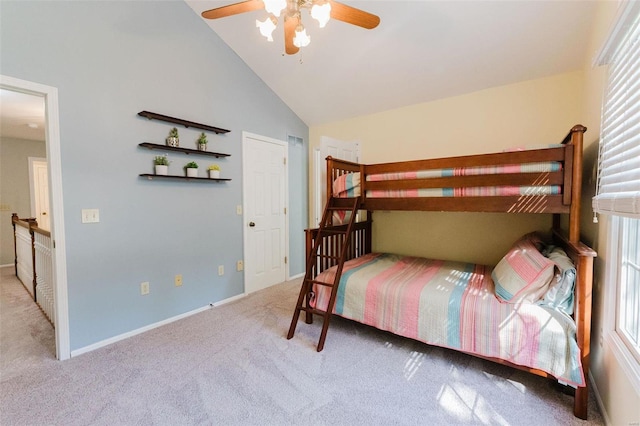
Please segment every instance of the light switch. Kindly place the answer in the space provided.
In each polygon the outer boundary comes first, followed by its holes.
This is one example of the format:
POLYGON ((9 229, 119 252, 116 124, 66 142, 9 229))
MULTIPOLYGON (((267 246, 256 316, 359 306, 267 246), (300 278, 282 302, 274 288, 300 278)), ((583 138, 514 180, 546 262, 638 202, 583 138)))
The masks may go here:
POLYGON ((98 223, 99 221, 99 209, 82 209, 82 223, 98 223))

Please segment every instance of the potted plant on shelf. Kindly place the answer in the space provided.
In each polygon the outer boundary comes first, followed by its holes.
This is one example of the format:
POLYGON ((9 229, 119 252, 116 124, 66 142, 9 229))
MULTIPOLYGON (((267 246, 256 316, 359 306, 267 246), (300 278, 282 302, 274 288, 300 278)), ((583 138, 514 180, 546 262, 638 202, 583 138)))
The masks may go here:
POLYGON ((187 177, 197 177, 198 175, 198 164, 195 162, 191 161, 185 165, 185 168, 187 177))
POLYGON ((220 174, 220 168, 217 164, 213 164, 208 167, 209 175, 210 178, 215 179, 219 178, 220 174))
POLYGON ((170 163, 166 154, 164 155, 154 157, 155 173, 157 175, 168 175, 168 167, 170 163))
POLYGON ((206 151, 207 145, 207 137, 205 133, 203 132, 202 132, 197 140, 197 144, 198 150, 202 151, 206 151))
POLYGON ((175 126, 170 130, 169 135, 166 139, 166 143, 168 146, 177 147, 179 146, 179 139, 178 130, 175 126))

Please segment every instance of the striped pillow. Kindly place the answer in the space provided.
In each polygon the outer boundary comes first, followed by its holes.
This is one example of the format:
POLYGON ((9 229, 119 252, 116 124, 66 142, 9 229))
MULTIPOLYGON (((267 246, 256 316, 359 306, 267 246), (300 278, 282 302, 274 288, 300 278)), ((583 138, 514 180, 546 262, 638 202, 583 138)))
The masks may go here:
POLYGON ((536 302, 545 294, 554 276, 554 262, 542 255, 537 246, 542 241, 534 234, 529 234, 516 242, 506 255, 501 259, 492 272, 492 276, 495 286, 495 293, 498 299, 505 302, 516 303, 521 301, 536 302))

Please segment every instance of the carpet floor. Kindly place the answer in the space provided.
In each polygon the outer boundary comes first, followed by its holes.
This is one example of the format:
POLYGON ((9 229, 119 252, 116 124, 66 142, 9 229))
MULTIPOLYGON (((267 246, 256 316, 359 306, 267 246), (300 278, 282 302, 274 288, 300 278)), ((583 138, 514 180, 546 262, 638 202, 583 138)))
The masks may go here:
POLYGON ((2 318, 0 389, 0 425, 434 425, 600 425, 604 423, 591 395, 588 421, 579 420, 572 415, 573 398, 559 391, 552 381, 442 348, 429 346, 339 318, 333 318, 323 353, 317 353, 315 349, 321 326, 320 319, 310 326, 301 321, 292 340, 285 339, 301 280, 290 281, 63 362, 54 361, 51 339, 29 338, 41 335, 43 326, 25 325, 8 318, 11 304, 21 304, 6 287, 21 285, 2 274, 2 318), (17 362, 16 353, 23 353, 28 362, 17 362), (20 328, 12 332, 5 329, 10 327, 20 328))

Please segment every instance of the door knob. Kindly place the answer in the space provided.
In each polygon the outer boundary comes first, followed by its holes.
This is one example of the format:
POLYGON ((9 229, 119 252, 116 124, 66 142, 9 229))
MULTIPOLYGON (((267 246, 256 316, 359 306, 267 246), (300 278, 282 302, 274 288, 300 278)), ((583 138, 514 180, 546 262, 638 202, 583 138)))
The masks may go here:
POLYGON ((256 226, 255 225, 255 223, 253 222, 249 222, 249 226, 252 227, 256 226))

